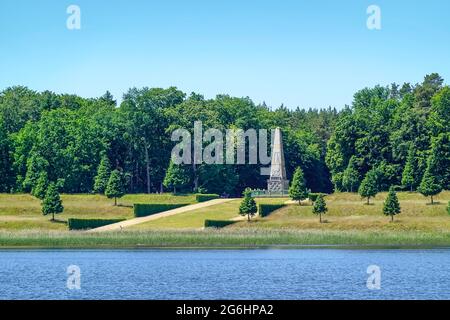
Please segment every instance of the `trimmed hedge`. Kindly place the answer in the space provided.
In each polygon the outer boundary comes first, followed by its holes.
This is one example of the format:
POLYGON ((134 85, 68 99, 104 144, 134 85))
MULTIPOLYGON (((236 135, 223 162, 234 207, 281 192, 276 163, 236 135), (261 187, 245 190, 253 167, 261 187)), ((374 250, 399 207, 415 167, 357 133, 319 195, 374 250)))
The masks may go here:
POLYGON ((315 202, 319 196, 320 195, 325 196, 328 194, 322 193, 310 193, 309 192, 308 197, 312 202, 315 202))
POLYGON ((197 202, 203 202, 212 200, 220 198, 218 194, 196 194, 195 197, 197 202))
POLYGON ((83 230, 96 228, 119 222, 126 220, 127 219, 85 219, 73 218, 69 218, 68 221, 68 226, 69 230, 83 230))
POLYGON ((258 212, 260 217, 265 217, 269 215, 274 211, 279 209, 285 206, 285 204, 259 204, 258 207, 258 212))
POLYGON ((227 220, 205 220, 204 225, 205 228, 222 228, 235 223, 235 221, 227 220))
POLYGON ((165 204, 156 203, 152 204, 134 204, 134 216, 137 217, 142 217, 147 216, 166 211, 182 207, 188 205, 187 203, 183 204, 165 204))

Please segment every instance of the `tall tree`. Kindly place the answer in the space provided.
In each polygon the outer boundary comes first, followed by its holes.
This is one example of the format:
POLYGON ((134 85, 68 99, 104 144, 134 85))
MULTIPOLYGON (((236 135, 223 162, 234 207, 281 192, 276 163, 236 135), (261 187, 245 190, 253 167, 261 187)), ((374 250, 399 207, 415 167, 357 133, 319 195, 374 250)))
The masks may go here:
POLYGON ((51 221, 55 221, 55 214, 63 213, 64 209, 60 196, 56 186, 55 183, 50 183, 50 184, 47 190, 44 198, 42 202, 42 211, 43 215, 47 215, 51 213, 52 217, 51 221))
POLYGON ((415 150, 413 146, 411 145, 409 149, 408 154, 407 160, 402 174, 402 185, 406 187, 409 187, 411 192, 412 192, 416 182, 415 174, 416 176, 418 172, 417 163, 415 156, 415 150))
POLYGON ((176 194, 178 189, 179 190, 184 187, 190 182, 190 178, 189 173, 186 168, 182 165, 177 165, 171 160, 165 176, 163 184, 167 188, 173 188, 173 193, 176 194))
POLYGON ((301 201, 307 199, 308 195, 308 193, 305 182, 303 171, 300 167, 297 167, 294 174, 291 184, 289 188, 289 195, 291 199, 299 202, 299 205, 301 205, 301 201))
POLYGON ((383 209, 383 213, 386 215, 391 217, 391 223, 395 217, 393 216, 401 213, 400 203, 399 203, 397 195, 393 186, 391 186, 387 197, 384 203, 383 209))
POLYGON ((442 187, 439 183, 438 177, 431 172, 431 161, 428 161, 428 166, 423 177, 418 190, 420 193, 426 197, 430 197, 431 199, 431 204, 434 204, 434 200, 433 197, 440 193, 442 191, 442 187))
POLYGON ((343 188, 350 192, 353 192, 358 189, 359 185, 359 175, 357 165, 357 161, 355 156, 352 156, 346 169, 343 174, 342 182, 343 188))
POLYGON ((95 178, 94 183, 93 191, 96 193, 104 194, 111 174, 111 167, 109 159, 107 155, 103 155, 97 170, 97 174, 95 178))

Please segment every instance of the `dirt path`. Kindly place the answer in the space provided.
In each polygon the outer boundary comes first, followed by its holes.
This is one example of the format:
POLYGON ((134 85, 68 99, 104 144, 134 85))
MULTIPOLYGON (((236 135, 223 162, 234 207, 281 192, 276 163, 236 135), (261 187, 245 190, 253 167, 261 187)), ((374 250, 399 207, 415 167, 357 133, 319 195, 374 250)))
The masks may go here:
POLYGON ((119 231, 128 227, 166 217, 203 208, 229 202, 236 199, 216 199, 205 202, 189 205, 175 209, 170 210, 149 216, 136 218, 128 220, 98 228, 92 229, 85 232, 94 232, 115 231, 119 231))

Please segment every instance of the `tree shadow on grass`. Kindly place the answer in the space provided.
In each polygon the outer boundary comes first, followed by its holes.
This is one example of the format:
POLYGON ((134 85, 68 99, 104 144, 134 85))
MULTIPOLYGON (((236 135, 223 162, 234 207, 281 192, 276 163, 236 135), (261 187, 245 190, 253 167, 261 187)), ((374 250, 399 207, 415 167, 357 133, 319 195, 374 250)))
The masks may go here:
POLYGON ((50 220, 51 223, 60 224, 68 225, 67 224, 68 222, 64 220, 60 220, 56 219, 54 220, 50 220))
POLYGON ((432 206, 436 205, 437 206, 443 204, 439 201, 435 201, 432 203, 426 203, 427 206, 432 206))

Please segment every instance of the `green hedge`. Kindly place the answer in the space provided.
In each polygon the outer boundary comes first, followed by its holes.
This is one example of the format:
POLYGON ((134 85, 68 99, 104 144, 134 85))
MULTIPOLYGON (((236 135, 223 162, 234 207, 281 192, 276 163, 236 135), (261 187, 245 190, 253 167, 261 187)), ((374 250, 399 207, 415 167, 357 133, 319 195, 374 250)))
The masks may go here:
POLYGON ((205 220, 204 225, 205 228, 222 228, 235 223, 235 221, 227 220, 205 220))
POLYGON ((195 197, 197 202, 202 202, 209 201, 214 199, 218 199, 219 197, 219 195, 217 194, 196 194, 195 197))
POLYGON ((126 219, 87 219, 69 218, 68 221, 68 226, 69 230, 83 230, 96 228, 123 221, 126 219))
POLYGON ((269 215, 274 211, 279 209, 285 206, 284 204, 259 204, 258 207, 258 212, 260 217, 265 217, 269 215))
POLYGON ((152 204, 134 204, 134 216, 137 217, 142 217, 147 216, 166 211, 182 207, 188 205, 187 203, 185 204, 167 204, 156 203, 152 204))
POLYGON ((308 197, 312 202, 315 202, 320 195, 326 196, 326 194, 324 193, 310 193, 309 192, 308 197))

